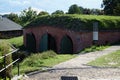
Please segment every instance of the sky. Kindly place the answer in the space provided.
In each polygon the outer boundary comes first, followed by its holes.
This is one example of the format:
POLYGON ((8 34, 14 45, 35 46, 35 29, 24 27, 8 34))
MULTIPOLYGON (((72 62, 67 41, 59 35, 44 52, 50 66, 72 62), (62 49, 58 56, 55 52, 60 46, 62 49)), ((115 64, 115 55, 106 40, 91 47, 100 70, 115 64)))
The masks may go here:
POLYGON ((51 13, 57 10, 64 10, 62 11, 67 12, 70 6, 74 4, 78 4, 76 5, 81 6, 84 8, 88 8, 92 9, 93 8, 97 9, 101 9, 101 5, 103 0, 0 0, 0 14, 4 14, 15 13, 19 14, 20 12, 26 9, 28 9, 28 7, 30 7, 34 10, 39 12, 42 11, 46 11, 50 13, 51 13))

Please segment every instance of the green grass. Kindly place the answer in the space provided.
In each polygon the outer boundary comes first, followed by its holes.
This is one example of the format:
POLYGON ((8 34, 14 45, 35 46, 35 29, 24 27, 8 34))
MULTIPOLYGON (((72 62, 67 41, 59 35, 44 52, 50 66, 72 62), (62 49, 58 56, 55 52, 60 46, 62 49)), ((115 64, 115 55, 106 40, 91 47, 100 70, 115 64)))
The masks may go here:
MULTIPOLYGON (((1 41, 0 39, 0 57, 5 55, 9 53, 10 51, 11 53, 11 48, 7 42, 5 41, 1 41)), ((12 55, 11 54, 7 56, 6 56, 5 60, 5 64, 8 65, 12 62, 12 55)), ((9 77, 13 77, 10 75, 12 75, 11 71, 12 73, 12 66, 9 66, 6 70, 6 76, 9 77)), ((0 61, 0 71, 3 67, 4 69, 4 58, 1 58, 0 61)), ((1 76, 0 76, 0 80, 1 80, 1 77, 4 77, 2 75, 4 75, 4 74, 3 70, 0 74, 1 76)))
POLYGON ((90 52, 99 51, 103 50, 109 47, 109 45, 106 45, 102 46, 93 46, 86 48, 79 53, 86 53, 90 52))
POLYGON ((101 56, 103 57, 98 58, 95 60, 88 63, 88 65, 102 67, 120 67, 120 50, 118 51, 107 55, 101 56))
MULTIPOLYGON (((52 51, 48 51, 46 52, 33 54, 25 59, 20 63, 20 73, 25 73, 37 70, 41 70, 43 66, 44 67, 51 67, 55 65, 70 59, 75 57, 75 55, 65 54, 56 54, 56 53, 52 51)), ((14 74, 18 73, 17 72, 17 68, 15 67, 13 71, 14 74)))
POLYGON ((12 44, 16 46, 17 48, 23 45, 23 36, 19 36, 21 37, 10 38, 12 39, 5 39, 8 41, 12 44))
POLYGON ((98 22, 99 26, 99 30, 119 30, 120 28, 120 17, 118 16, 112 16, 96 15, 81 15, 73 14, 75 15, 71 14, 73 15, 67 14, 63 15, 54 15, 42 16, 37 18, 29 23, 25 26, 26 28, 29 27, 41 26, 39 25, 44 26, 44 25, 47 26, 45 25, 52 26, 61 28, 65 28, 76 31, 81 31, 81 30, 85 31, 83 30, 92 31, 93 29, 93 22, 98 22))
POLYGON ((23 36, 18 36, 20 37, 16 37, 8 39, 0 39, 2 41, 6 41, 12 44, 16 47, 18 48, 22 46, 23 46, 23 36))

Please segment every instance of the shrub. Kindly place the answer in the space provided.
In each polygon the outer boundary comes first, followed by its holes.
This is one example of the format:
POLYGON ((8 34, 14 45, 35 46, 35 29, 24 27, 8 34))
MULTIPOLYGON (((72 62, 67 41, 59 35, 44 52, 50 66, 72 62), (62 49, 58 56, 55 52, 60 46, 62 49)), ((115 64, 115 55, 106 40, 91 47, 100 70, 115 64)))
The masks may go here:
MULTIPOLYGON (((4 41, 0 41, 0 56, 4 56, 6 54, 10 52, 10 47, 8 43, 4 41)), ((12 76, 12 66, 10 66, 10 67, 6 69, 6 72, 7 77, 11 78, 12 76)), ((10 55, 6 57, 6 63, 5 64, 7 65, 11 63, 12 61, 12 55, 10 55)), ((3 59, 0 59, 0 69, 4 67, 4 64, 3 59)), ((4 72, 5 74, 5 71, 4 71, 0 73, 0 76, 5 77, 4 72)))
POLYGON ((57 55, 54 51, 50 50, 50 51, 43 52, 41 55, 41 58, 44 59, 52 58, 56 56, 57 55))

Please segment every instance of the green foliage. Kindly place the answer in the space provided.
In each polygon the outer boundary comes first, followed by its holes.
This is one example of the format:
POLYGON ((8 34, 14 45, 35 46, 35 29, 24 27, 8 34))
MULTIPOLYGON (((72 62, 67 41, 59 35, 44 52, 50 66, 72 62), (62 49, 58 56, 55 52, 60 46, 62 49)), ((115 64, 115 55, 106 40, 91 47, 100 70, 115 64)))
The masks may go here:
POLYGON ((20 19, 18 15, 14 13, 12 13, 8 14, 4 15, 4 16, 17 23, 20 24, 20 19))
POLYGON ((70 6, 68 12, 68 14, 78 14, 82 13, 80 10, 79 6, 75 4, 74 4, 70 6))
POLYGON ((88 64, 92 66, 105 67, 120 67, 120 50, 118 50, 118 51, 107 55, 101 56, 103 57, 98 58, 95 60, 88 63, 88 64))
POLYGON ((109 47, 108 45, 103 45, 105 46, 92 46, 88 48, 85 48, 85 49, 81 51, 81 53, 85 53, 97 51, 100 51, 109 47))
POLYGON ((41 54, 41 59, 46 59, 53 58, 58 55, 54 52, 52 51, 48 51, 41 53, 42 55, 41 54))
MULTIPOLYGON (((6 54, 10 52, 10 48, 9 44, 5 41, 0 41, 0 56, 4 56, 6 54)), ((6 73, 7 77, 11 78, 12 76, 12 67, 11 65, 8 69, 7 67, 6 73)), ((10 55, 6 57, 6 63, 5 64, 7 65, 11 63, 12 61, 12 55, 10 55)), ((4 62, 3 59, 0 59, 0 68, 1 70, 4 66, 4 62)), ((4 76, 5 71, 4 70, 1 74, 0 72, 0 76, 4 77, 5 75, 4 76)))
POLYGON ((63 14, 65 13, 61 10, 56 10, 56 11, 51 14, 54 15, 59 14, 63 14))
POLYGON ((38 16, 49 15, 49 13, 44 11, 41 11, 38 15, 38 16))
POLYGON ((120 30, 120 17, 116 16, 117 17, 113 16, 103 16, 87 15, 79 15, 75 14, 73 15, 67 14, 65 15, 57 15, 41 16, 37 18, 31 22, 29 23, 24 27, 28 28, 27 27, 44 26, 44 25, 47 26, 52 26, 61 28, 65 28, 76 31, 80 31, 83 30, 88 31, 92 31, 93 29, 93 22, 96 22, 96 20, 99 24, 99 31, 104 30, 120 30))
POLYGON ((46 51, 48 52, 44 52, 40 54, 41 53, 34 54, 33 53, 30 57, 26 58, 27 59, 23 61, 22 64, 23 65, 27 65, 33 67, 35 66, 40 67, 42 66, 43 62, 40 62, 45 59, 54 58, 57 54, 55 52, 51 51, 46 51), (36 60, 33 60, 34 59, 36 60))
POLYGON ((10 51, 10 47, 6 41, 4 41, 0 40, 0 52, 1 52, 0 56, 2 56, 6 54, 10 51))
POLYGON ((37 17, 37 12, 33 10, 32 9, 30 6, 29 8, 22 11, 20 15, 21 26, 22 25, 23 26, 29 22, 33 20, 37 17))
POLYGON ((120 10, 119 12, 120 8, 120 0, 103 0, 103 5, 105 14, 110 15, 120 15, 120 10))
POLYGON ((120 16, 120 3, 117 3, 117 4, 114 10, 114 15, 116 15, 120 16))
MULTIPOLYGON (((23 73, 29 72, 37 70, 41 70, 43 66, 44 67, 52 67, 52 66, 64 61, 65 61, 74 57, 76 56, 74 55, 69 55, 71 54, 63 55, 62 54, 60 55, 57 54, 53 51, 47 51, 45 52, 33 54, 25 59, 20 63, 21 69, 20 67, 20 72, 23 73)), ((17 68, 15 67, 13 71, 15 71, 12 73, 16 74, 17 72, 17 68)))
POLYGON ((16 37, 9 39, 6 40, 9 42, 17 48, 21 48, 19 47, 23 46, 23 36, 19 36, 21 37, 16 37))

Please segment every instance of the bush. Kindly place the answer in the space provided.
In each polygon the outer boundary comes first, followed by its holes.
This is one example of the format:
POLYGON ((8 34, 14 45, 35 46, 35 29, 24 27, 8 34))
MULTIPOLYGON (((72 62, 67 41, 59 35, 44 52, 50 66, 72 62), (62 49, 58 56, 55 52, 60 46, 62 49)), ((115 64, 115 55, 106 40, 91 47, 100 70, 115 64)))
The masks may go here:
MULTIPOLYGON (((4 41, 0 41, 0 56, 4 56, 6 54, 10 52, 10 47, 8 43, 4 41)), ((12 76, 12 66, 10 66, 10 67, 6 69, 6 72, 7 77, 11 78, 12 76)), ((5 64, 7 65, 11 63, 12 61, 12 55, 10 55, 6 57, 6 63, 5 64)), ((0 68, 1 70, 4 66, 4 62, 3 59, 0 59, 0 68)), ((5 71, 4 71, 0 73, 0 76, 5 77, 4 72, 5 74, 5 71)))
POLYGON ((41 55, 41 59, 46 59, 55 57, 57 55, 54 51, 50 50, 52 51, 47 51, 42 53, 41 55))

